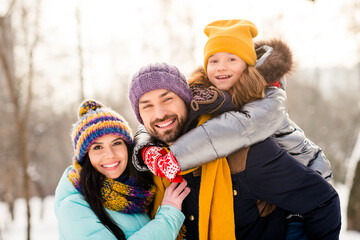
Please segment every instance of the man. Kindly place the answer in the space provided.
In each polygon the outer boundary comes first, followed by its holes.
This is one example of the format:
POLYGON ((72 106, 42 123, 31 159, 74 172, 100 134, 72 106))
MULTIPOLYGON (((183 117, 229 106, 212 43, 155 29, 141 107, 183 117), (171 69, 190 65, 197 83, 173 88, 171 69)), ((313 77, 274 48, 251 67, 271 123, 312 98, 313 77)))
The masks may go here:
MULTIPOLYGON (((338 239, 341 223, 339 201, 337 193, 320 175, 297 162, 288 154, 281 149, 273 140, 269 138, 233 155, 241 167, 232 175, 229 168, 231 157, 229 157, 229 165, 222 158, 184 175, 192 192, 183 202, 183 211, 185 215, 186 239, 285 239, 285 217, 286 211, 299 213, 303 216, 305 229, 309 239, 338 239)), ((134 111, 140 123, 144 125, 147 131, 157 144, 164 146, 170 146, 182 133, 184 127, 188 125, 189 112, 192 95, 185 78, 176 67, 165 64, 153 64, 142 68, 139 72, 134 75, 129 92, 130 100, 134 111)), ((165 181, 155 181, 161 190, 165 181)), ((207 120, 200 117, 201 122, 207 120)), ((140 140, 138 135, 134 140, 140 140)))

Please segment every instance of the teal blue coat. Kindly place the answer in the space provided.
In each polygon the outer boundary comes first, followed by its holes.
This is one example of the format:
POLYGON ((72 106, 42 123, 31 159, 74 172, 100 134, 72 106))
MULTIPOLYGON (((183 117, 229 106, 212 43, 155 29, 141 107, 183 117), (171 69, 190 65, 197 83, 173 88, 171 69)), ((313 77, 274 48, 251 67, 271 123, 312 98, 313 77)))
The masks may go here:
MULTIPOLYGON (((73 240, 86 239, 94 239, 109 240, 116 239, 114 235, 101 223, 81 194, 75 189, 67 177, 68 171, 73 167, 71 166, 66 169, 61 178, 55 192, 55 213, 58 221, 59 235, 59 239, 73 240)), ((164 240, 175 239, 183 223, 185 217, 181 211, 176 208, 169 205, 163 205, 158 210, 155 219, 151 220, 147 214, 126 214, 106 209, 109 214, 123 231, 127 239, 138 240, 144 239, 149 240, 153 239, 160 240, 164 240)))

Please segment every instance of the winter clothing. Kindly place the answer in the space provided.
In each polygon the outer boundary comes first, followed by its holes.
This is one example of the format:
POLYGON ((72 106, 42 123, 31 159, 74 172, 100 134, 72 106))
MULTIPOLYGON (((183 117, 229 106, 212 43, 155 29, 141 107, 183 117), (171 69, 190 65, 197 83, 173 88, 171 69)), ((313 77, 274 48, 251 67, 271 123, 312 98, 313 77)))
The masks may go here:
MULTIPOLYGON (((235 230, 233 204, 232 190, 231 175, 229 166, 226 158, 221 158, 204 165, 201 168, 201 176, 200 188, 198 194, 199 200, 198 204, 199 210, 198 222, 199 232, 199 239, 222 239, 235 240, 235 230)), ((202 115, 199 121, 200 125, 209 119, 211 115, 202 115)))
MULTIPOLYGON (((306 231, 311 239, 337 239, 339 234, 341 222, 338 196, 335 190, 317 174, 297 162, 286 152, 281 149, 273 140, 266 138, 276 131, 276 129, 262 139, 257 140, 257 144, 246 148, 242 145, 236 149, 243 148, 228 157, 232 179, 232 186, 238 186, 233 193, 241 193, 238 199, 234 199, 235 227, 236 239, 280 239, 285 237, 285 211, 295 212, 303 215, 306 231), (278 208, 271 204, 275 204, 278 208)), ((186 239, 197 239, 199 235, 205 239, 202 219, 206 219, 210 223, 224 219, 228 219, 226 215, 229 211, 224 208, 222 212, 219 208, 229 204, 219 204, 216 199, 217 195, 215 187, 211 186, 210 197, 214 205, 208 206, 201 200, 202 185, 208 174, 201 170, 201 179, 196 176, 195 171, 184 176, 188 181, 192 193, 183 201, 183 210, 187 218, 185 222, 187 232, 186 239), (202 210, 205 206, 215 213, 208 216, 206 211, 202 210)), ((229 148, 239 144, 238 139, 233 138, 229 142, 227 137, 234 133, 233 128, 231 132, 221 135, 221 139, 214 139, 215 143, 211 142, 211 134, 202 137, 196 134, 182 147, 188 151, 187 147, 195 147, 191 144, 196 136, 202 142, 189 154, 191 161, 200 159, 206 148, 213 148, 211 154, 215 149, 211 144, 218 144, 215 148, 224 152, 223 148, 229 148)), ((279 120, 277 115, 272 115, 273 119, 281 121, 287 117, 286 108, 277 101, 285 103, 285 93, 281 93, 283 99, 271 99, 271 103, 277 102, 277 107, 283 118, 279 120)), ((239 132, 245 136, 246 146, 253 144, 252 139, 248 139, 256 131, 264 128, 253 128, 248 129, 241 128, 239 132)), ((208 164, 218 163, 217 157, 212 157, 206 164, 197 162, 194 167, 201 165, 206 168, 208 164)), ((259 112, 250 112, 245 114, 264 115, 268 114, 266 106, 262 106, 259 112)), ((259 122, 254 124, 267 126, 268 122, 273 125, 272 121, 263 122, 261 117, 259 122)), ((222 124, 229 126, 235 125, 227 119, 222 124)), ((209 238, 213 237, 211 226, 209 226, 209 238)), ((222 170, 219 166, 215 166, 214 171, 222 170)), ((235 119, 237 125, 243 126, 239 120, 235 119)), ((230 172, 223 172, 223 176, 229 176, 230 172)), ((215 183, 221 175, 216 173, 215 183)), ((191 111, 197 111, 191 103, 191 111)), ((266 58, 270 56, 265 53, 262 57, 266 58)), ((217 225, 222 227, 229 222, 217 225)), ((174 153, 172 144, 169 149, 174 153)), ((230 186, 225 180, 223 185, 230 186)), ((217 134, 221 130, 215 127, 217 134)), ((225 151, 225 157, 231 151, 225 151)), ((262 64, 267 63, 264 58, 262 64)), ((278 89, 272 86, 268 88, 278 89)))
MULTIPOLYGON (((59 225, 59 239, 64 239, 68 240, 73 239, 97 239, 101 240, 116 239, 114 235, 101 223, 84 198, 82 194, 77 191, 69 180, 68 173, 74 168, 71 166, 65 170, 65 171, 56 189, 55 198, 55 212, 59 225)), ((107 212, 114 220, 123 231, 127 239, 147 239, 161 239, 166 240, 171 239, 175 239, 182 224, 185 216, 176 208, 168 205, 164 205, 159 208, 155 218, 150 221, 150 217, 144 213, 127 214, 106 209, 107 212)))
POLYGON ((251 21, 245 20, 219 20, 209 24, 205 27, 204 31, 208 38, 208 40, 204 48, 204 68, 206 72, 208 62, 208 58, 212 55, 218 52, 229 52, 235 54, 244 60, 249 66, 254 66, 256 62, 256 55, 253 42, 253 38, 257 36, 258 32, 257 27, 251 21))
MULTIPOLYGON (((149 209, 149 205, 152 203, 156 189, 155 184, 148 190, 143 189, 138 182, 136 178, 130 177, 126 179, 124 176, 120 176, 117 180, 106 178, 103 184, 102 191, 102 197, 104 201, 103 206, 109 210, 122 212, 127 214, 136 213, 147 213, 149 209)), ((80 173, 82 168, 78 162, 74 160, 73 165, 73 169, 68 172, 68 176, 75 189, 82 193, 79 182, 80 184, 80 173)))
MULTIPOLYGON (((245 169, 239 173, 232 175, 236 239, 285 239, 286 229, 286 211, 295 212, 302 214, 307 235, 309 239, 338 239, 341 225, 341 218, 339 198, 335 190, 318 174, 296 161, 287 153, 280 148, 273 139, 269 138, 250 147, 242 164, 245 169)), ((200 181, 202 177, 191 174, 183 175, 187 181, 191 191, 183 203, 183 211, 186 217, 185 224, 187 231, 186 240, 198 239, 198 223, 201 213, 198 209, 200 181)))
POLYGON ((164 148, 155 146, 153 147, 143 147, 141 154, 145 164, 148 166, 150 171, 155 175, 161 177, 165 177, 171 182, 182 182, 183 180, 182 176, 178 175, 181 171, 180 167, 175 158, 170 151, 169 154, 164 148))
MULTIPOLYGON (((80 177, 82 169, 82 165, 80 165, 93 142, 100 137, 110 134, 116 135, 124 139, 128 146, 132 146, 131 131, 127 123, 119 114, 104 106, 100 103, 93 100, 87 100, 81 104, 79 111, 79 121, 73 126, 72 137, 75 155, 73 161, 73 166, 68 167, 65 171, 57 187, 55 195, 55 211, 59 226, 59 239, 116 239, 115 235, 102 223, 88 203, 84 198, 80 183, 80 177)), ((184 218, 183 214, 176 208, 169 206, 161 206, 156 217, 152 222, 147 214, 149 207, 154 197, 154 193, 156 189, 155 185, 150 186, 148 191, 144 189, 139 185, 139 180, 128 174, 123 174, 116 179, 105 178, 101 187, 101 195, 103 206, 108 214, 122 231, 127 239, 175 239, 182 225, 184 218)))
MULTIPOLYGON (((210 120, 198 127, 183 135, 170 146, 170 150, 176 158, 182 170, 185 171, 202 165, 212 160, 227 156, 235 151, 263 140, 270 136, 274 136, 275 139, 280 146, 303 164, 316 171, 328 180, 332 178, 332 173, 330 164, 320 147, 307 138, 301 128, 296 125, 289 117, 286 107, 286 94, 284 89, 271 86, 266 88, 264 98, 246 104, 238 111, 233 111, 222 114, 210 120)), ((259 51, 267 50, 261 53, 262 57, 257 61, 263 64, 258 66, 264 76, 266 74, 268 83, 273 83, 281 79, 292 68, 292 64, 290 52, 286 45, 280 41, 274 40, 265 43, 268 45, 258 47, 259 51)), ((137 144, 135 147, 135 151, 142 147, 137 144)), ((138 161, 133 158, 133 163, 138 161)))
MULTIPOLYGON (((204 165, 199 169, 203 177, 198 192, 199 196, 198 201, 199 210, 202 214, 199 217, 199 235, 200 239, 235 239, 235 231, 233 205, 231 176, 229 166, 226 159, 223 158, 204 165), (217 227, 222 224, 222 228, 217 227)), ((196 97, 197 101, 192 101, 192 106, 200 111, 191 111, 188 119, 192 119, 196 123, 199 116, 204 112, 210 112, 214 114, 220 113, 224 111, 233 109, 230 96, 222 92, 215 88, 204 88, 200 86, 192 89, 192 91, 198 93, 196 97)), ((156 180, 155 182, 159 189, 167 186, 166 180, 156 180)), ((202 115, 199 125, 208 120, 209 115, 202 115)), ((161 199, 164 193, 157 190, 155 199, 161 199)), ((193 123, 184 125, 184 132, 191 126, 195 126, 193 123)), ((154 201, 155 208, 161 201, 154 201)))
MULTIPOLYGON (((183 181, 181 175, 175 176, 181 172, 180 166, 173 154, 160 147, 154 146, 145 146, 141 151, 142 158, 146 166, 142 166, 136 161, 132 163, 139 169, 148 168, 155 176, 165 177, 171 182, 183 181)), ((194 97, 191 103, 191 107, 202 113, 209 114, 213 114, 217 112, 218 106, 222 106, 221 109, 230 111, 232 110, 236 110, 236 106, 232 106, 231 97, 223 92, 219 90, 214 87, 206 88, 199 85, 195 87, 191 87, 194 97), (224 109, 224 106, 230 106, 230 108, 224 109), (217 107, 212 108, 213 104, 217 107), (212 101, 215 103, 210 104, 212 101), (198 105, 202 105, 201 107, 198 105), (228 103, 230 104, 223 104, 228 103)), ((188 115, 188 120, 183 129, 185 134, 188 127, 195 127, 197 122, 193 121, 195 115, 190 113, 189 117, 188 115), (194 124, 194 126, 190 126, 190 124, 194 124)), ((139 148, 136 148, 136 154, 138 154, 139 148)))
POLYGON ((129 89, 129 96, 132 107, 137 118, 140 123, 143 123, 139 113, 139 100, 142 95, 153 90, 160 89, 166 89, 172 91, 182 98, 186 104, 190 104, 191 98, 192 100, 192 95, 188 85, 186 79, 182 73, 174 66, 163 63, 157 63, 153 64, 150 64, 141 68, 133 77, 129 89))
MULTIPOLYGON (((233 186, 233 209, 227 211, 224 207, 229 204, 221 202, 221 208, 211 206, 211 210, 217 214, 210 216, 210 223, 215 219, 221 222, 216 230, 223 230, 228 223, 222 221, 230 211, 234 213, 236 239, 284 239, 286 232, 286 211, 296 212, 303 215, 306 232, 310 239, 338 239, 341 223, 339 200, 336 191, 318 174, 300 164, 292 157, 278 146, 273 139, 269 138, 248 148, 243 148, 227 157, 231 173, 232 184, 225 183, 221 186, 233 186)), ((198 239, 201 234, 203 224, 201 219, 207 217, 202 209, 202 205, 206 205, 201 200, 202 185, 208 176, 208 172, 204 172, 203 168, 208 164, 202 166, 201 171, 196 170, 183 176, 187 181, 191 191, 183 203, 183 211, 186 217, 185 222, 187 240, 198 239)), ((214 114, 221 113, 223 109, 231 108, 225 103, 218 108, 211 104, 218 103, 204 98, 202 102, 207 102, 213 107, 203 104, 198 104, 199 110, 194 112, 192 107, 189 114, 196 123, 196 116, 202 115, 202 109, 217 109, 214 114)), ((212 197, 216 198, 216 192, 208 190, 212 197)), ((160 187, 164 180, 159 180, 155 183, 160 187)), ((143 135, 136 135, 137 139, 142 138, 143 135)), ((208 239, 218 239, 212 236, 208 239)), ((217 160, 211 163, 218 163, 217 160)))
POLYGON ((274 39, 270 40, 266 40, 260 41, 255 42, 255 46, 257 57, 257 61, 255 67, 261 74, 264 78, 268 85, 274 85, 279 87, 282 86, 277 84, 280 80, 284 84, 283 80, 285 75, 291 73, 293 69, 293 61, 292 54, 289 48, 286 43, 278 39, 274 39))
MULTIPOLYGON (((199 193, 199 210, 202 214, 199 217, 199 231, 200 239, 235 239, 235 230, 233 210, 232 187, 229 165, 224 157, 208 164, 203 165, 201 169, 202 178, 199 193), (222 228, 217 228, 221 223, 222 228)), ((233 109, 230 96, 215 88, 205 88, 198 86, 191 91, 198 93, 195 98, 200 101, 192 101, 192 107, 200 111, 191 111, 188 119, 192 119, 196 125, 198 117, 202 114, 204 109, 206 113, 210 112, 215 114, 221 111, 233 109)), ((151 171, 154 173, 154 169, 160 169, 165 175, 169 175, 167 168, 161 167, 165 164, 158 164, 154 162, 153 158, 143 153, 146 148, 145 152, 159 151, 160 147, 146 147, 142 151, 142 158, 151 171)), ((210 115, 202 115, 199 125, 209 119, 210 115)), ((162 162, 166 161, 168 155, 164 149, 163 152, 162 162)), ((192 124, 185 124, 184 132, 191 126, 196 126, 192 124)), ((166 166, 178 166, 171 162, 167 162, 166 166)), ((157 198, 161 198, 162 193, 156 192, 157 198)), ((167 183, 159 180, 157 186, 163 184, 167 183)), ((159 176, 156 171, 155 175, 159 176)))
MULTIPOLYGON (((198 124, 196 120, 198 119, 199 115, 204 114, 212 114, 216 115, 221 114, 225 112, 238 110, 236 106, 232 104, 232 99, 230 95, 214 87, 205 88, 199 85, 190 88, 194 96, 191 102, 191 107, 192 111, 189 112, 188 119, 184 126, 183 131, 184 135, 190 128, 194 128, 198 124)), ((133 151, 132 162, 136 169, 140 171, 148 171, 149 169, 142 159, 138 157, 144 149, 148 146, 154 146, 155 144, 143 125, 139 125, 138 129, 135 134, 134 139, 135 145, 133 151)), ((166 169, 157 166, 159 170, 166 174, 166 169)), ((178 163, 174 161, 172 167, 176 167, 176 163, 178 163)), ((150 169, 156 176, 158 174, 155 173, 150 169)), ((143 159, 146 159, 143 154, 143 159)), ((199 165, 194 167, 199 167, 199 165)), ((199 151, 202 149, 198 149, 199 151)))
POLYGON ((82 162, 84 156, 93 142, 98 138, 104 135, 108 134, 112 134, 120 136, 126 142, 130 145, 132 145, 132 134, 128 124, 123 117, 109 108, 107 108, 102 104, 94 100, 86 100, 79 106, 79 118, 78 122, 74 124, 72 131, 72 138, 75 154, 74 158, 80 163, 82 162))
MULTIPOLYGON (((200 239, 229 239, 227 240, 235 239, 234 211, 233 210, 232 186, 229 166, 225 158, 222 158, 205 165, 200 169, 202 176, 201 187, 199 182, 198 192, 197 190, 198 198, 196 204, 198 211, 202 213, 202 214, 198 216, 198 223, 193 227, 191 222, 190 227, 186 225, 186 229, 195 227, 199 235, 200 239), (220 229, 219 226, 223 226, 220 229)), ((154 210, 161 202, 166 188, 170 183, 166 178, 162 177, 154 176, 154 181, 157 187, 154 204, 154 210)), ((190 239, 187 234, 186 235, 185 239, 190 239)), ((190 176, 193 173, 189 173, 190 176)), ((187 198, 183 201, 185 202, 187 198)), ((154 213, 152 212, 152 217, 154 213)))
POLYGON ((287 227, 286 240, 308 240, 308 239, 305 233, 303 224, 299 222, 290 222, 287 227))
MULTIPOLYGON (((316 173, 300 164, 292 157, 284 151, 271 139, 267 139, 250 147, 244 148, 228 156, 227 158, 232 176, 232 182, 234 198, 235 233, 237 239, 284 239, 286 232, 286 217, 287 211, 299 213, 303 215, 306 232, 309 239, 338 239, 341 223, 339 200, 336 191, 316 173), (329 224, 325 216, 332 218, 329 224), (323 228, 320 232, 318 228, 323 228)), ((185 224, 187 231, 186 240, 197 239, 200 234, 202 213, 200 200, 202 185, 207 173, 202 170, 201 177, 193 173, 183 175, 192 191, 183 204, 183 211, 186 216, 185 224), (199 207, 195 204, 199 202, 199 207)), ((190 110, 190 114, 196 122, 196 116, 203 116, 201 109, 217 109, 215 113, 220 113, 224 110, 232 107, 225 107, 226 103, 220 106, 213 105, 217 102, 212 100, 211 107, 200 104, 198 111, 190 110)), ((210 102, 206 98, 197 101, 210 102)), ((212 211, 218 208, 212 207, 212 211)), ((223 216, 219 215, 222 220, 223 216)))

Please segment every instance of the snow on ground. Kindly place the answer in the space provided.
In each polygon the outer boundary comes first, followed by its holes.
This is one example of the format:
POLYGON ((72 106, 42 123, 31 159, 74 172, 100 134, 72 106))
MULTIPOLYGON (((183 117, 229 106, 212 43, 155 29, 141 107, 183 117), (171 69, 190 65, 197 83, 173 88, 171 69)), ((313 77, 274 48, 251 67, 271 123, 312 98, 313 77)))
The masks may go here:
MULTIPOLYGON (((41 201, 39 198, 33 198, 30 203, 31 205, 32 228, 31 237, 32 240, 41 240, 58 239, 58 232, 57 223, 54 212, 54 196, 50 196, 45 198, 43 202, 43 217, 41 217, 41 208, 42 210, 41 201)), ((26 239, 26 208, 24 199, 18 199, 15 204, 15 219, 11 223, 9 212, 8 212, 4 203, 0 203, 0 240, 17 240, 26 239)))
MULTIPOLYGON (((58 239, 58 233, 57 224, 53 208, 54 202, 54 196, 49 196, 43 200, 43 217, 41 217, 41 212, 42 206, 40 198, 33 198, 30 202, 32 210, 31 214, 32 218, 32 231, 31 240, 41 240, 58 239)), ((18 199, 15 204, 15 220, 10 222, 10 217, 5 203, 0 202, 0 240, 17 240, 26 239, 26 230, 25 201, 22 199, 18 199)), ((348 197, 348 190, 344 185, 335 186, 340 196, 342 211, 343 222, 342 229, 340 236, 340 240, 360 240, 360 232, 350 231, 346 231, 346 212, 348 197)))

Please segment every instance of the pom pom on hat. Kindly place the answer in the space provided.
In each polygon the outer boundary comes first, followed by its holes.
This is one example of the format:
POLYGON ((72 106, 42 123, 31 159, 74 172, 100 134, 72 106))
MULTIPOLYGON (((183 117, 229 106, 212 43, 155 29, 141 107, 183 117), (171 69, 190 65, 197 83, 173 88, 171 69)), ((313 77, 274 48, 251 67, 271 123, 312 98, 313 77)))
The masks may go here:
POLYGON ((100 108, 104 107, 104 105, 99 102, 98 102, 94 100, 86 100, 80 105, 79 110, 79 117, 81 117, 88 113, 90 110, 95 111, 100 108))
POLYGON ((72 134, 72 139, 74 150, 75 159, 80 163, 82 162, 85 155, 88 151, 92 143, 97 139, 105 135, 111 134, 119 136, 130 146, 133 144, 132 135, 131 129, 130 129, 128 124, 123 117, 111 109, 106 107, 98 101, 90 99, 91 100, 86 100, 80 105, 79 110, 79 120, 73 125, 72 134))
POLYGON ((146 93, 154 90, 161 89, 166 89, 172 91, 185 101, 184 102, 189 105, 192 98, 192 94, 190 90, 189 86, 184 75, 179 71, 177 67, 163 63, 154 63, 143 67, 133 76, 132 81, 129 88, 129 98, 134 112, 139 122, 143 124, 139 111, 139 99, 146 93))
POLYGON ((227 52, 235 54, 244 60, 249 66, 254 66, 256 62, 256 55, 254 47, 253 38, 257 36, 258 32, 256 25, 250 21, 246 20, 238 20, 223 20, 215 21, 209 24, 205 27, 204 32, 208 37, 208 40, 204 48, 204 68, 207 72, 207 65, 209 57, 214 54, 218 52, 227 52))

